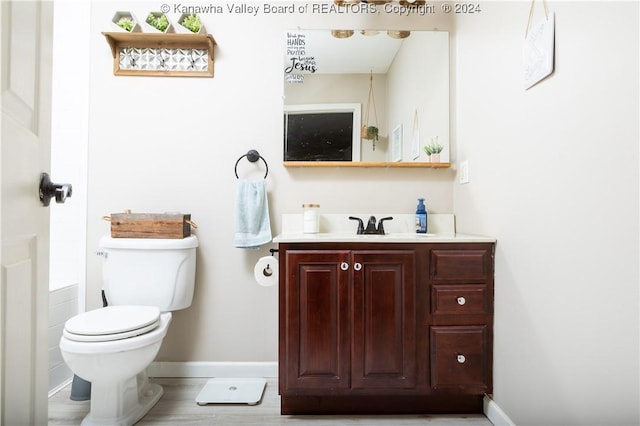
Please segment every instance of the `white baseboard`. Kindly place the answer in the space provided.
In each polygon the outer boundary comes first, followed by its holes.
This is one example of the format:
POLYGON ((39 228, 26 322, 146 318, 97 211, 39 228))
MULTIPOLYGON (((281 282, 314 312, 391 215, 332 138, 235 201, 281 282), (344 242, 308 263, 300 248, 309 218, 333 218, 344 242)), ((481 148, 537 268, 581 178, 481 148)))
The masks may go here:
POLYGON ((483 401, 483 410, 485 415, 490 422, 495 426, 517 426, 498 405, 486 394, 483 401))
POLYGON ((64 388, 72 383, 73 378, 71 377, 56 386, 48 392, 48 398, 50 398, 64 388))
POLYGON ((205 377, 203 378, 222 377, 247 378, 263 377, 268 378, 274 378, 278 376, 278 362, 272 362, 164 362, 160 361, 151 363, 147 371, 150 377, 187 378, 205 377))

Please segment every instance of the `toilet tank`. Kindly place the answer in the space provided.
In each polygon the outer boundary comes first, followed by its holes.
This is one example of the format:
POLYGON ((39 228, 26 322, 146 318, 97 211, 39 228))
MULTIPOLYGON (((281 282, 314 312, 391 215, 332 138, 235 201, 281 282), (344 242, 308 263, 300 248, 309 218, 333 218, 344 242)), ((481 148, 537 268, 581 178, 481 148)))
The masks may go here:
POLYGON ((109 305, 143 305, 156 306, 163 312, 184 309, 191 306, 195 283, 197 237, 193 235, 182 239, 147 239, 102 237, 100 241, 100 249, 104 259, 103 266, 103 288, 109 305))

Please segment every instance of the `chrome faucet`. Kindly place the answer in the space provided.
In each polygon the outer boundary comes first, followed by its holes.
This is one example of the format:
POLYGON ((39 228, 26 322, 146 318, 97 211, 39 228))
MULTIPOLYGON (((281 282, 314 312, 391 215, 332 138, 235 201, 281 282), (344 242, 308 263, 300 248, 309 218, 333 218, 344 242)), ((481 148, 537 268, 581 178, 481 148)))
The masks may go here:
POLYGON ((392 220, 394 217, 385 217, 380 219, 380 220, 376 229, 376 220, 375 216, 370 216, 366 229, 364 226, 363 220, 356 217, 350 216, 349 219, 358 221, 358 225, 357 234, 360 235, 364 234, 367 235, 385 235, 385 232, 383 224, 384 220, 392 220))

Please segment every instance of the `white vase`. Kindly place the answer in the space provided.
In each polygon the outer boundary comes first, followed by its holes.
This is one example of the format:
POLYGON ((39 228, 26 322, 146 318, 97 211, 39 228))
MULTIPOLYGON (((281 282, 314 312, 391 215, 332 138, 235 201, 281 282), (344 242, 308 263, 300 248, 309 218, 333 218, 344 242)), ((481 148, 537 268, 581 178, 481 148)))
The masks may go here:
POLYGON ((440 153, 434 153, 430 155, 430 162, 435 163, 439 163, 440 161, 440 153))

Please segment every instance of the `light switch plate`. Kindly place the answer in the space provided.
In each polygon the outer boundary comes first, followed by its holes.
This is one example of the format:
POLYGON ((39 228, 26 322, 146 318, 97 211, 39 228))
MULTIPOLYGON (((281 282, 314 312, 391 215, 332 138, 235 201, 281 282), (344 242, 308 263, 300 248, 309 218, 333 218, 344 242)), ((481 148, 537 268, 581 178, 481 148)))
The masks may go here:
POLYGON ((465 160, 460 163, 459 176, 459 182, 460 184, 464 184, 469 183, 469 167, 468 160, 465 160))

